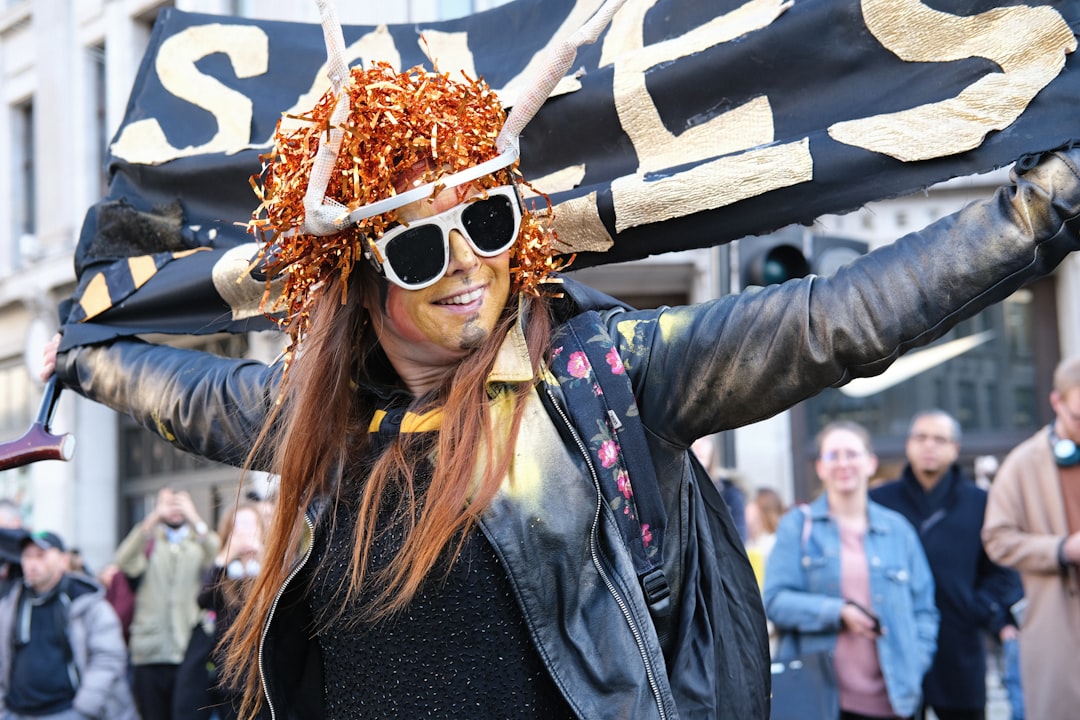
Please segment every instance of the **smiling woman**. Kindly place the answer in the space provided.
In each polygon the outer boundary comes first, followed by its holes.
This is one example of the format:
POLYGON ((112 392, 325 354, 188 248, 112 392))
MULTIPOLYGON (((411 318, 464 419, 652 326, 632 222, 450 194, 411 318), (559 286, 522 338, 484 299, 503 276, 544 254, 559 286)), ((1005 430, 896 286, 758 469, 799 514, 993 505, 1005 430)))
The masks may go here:
POLYGON ((768 563, 763 591, 767 613, 781 635, 777 659, 794 659, 796 655, 827 651, 832 656, 837 686, 826 689, 834 695, 842 720, 861 718, 909 718, 918 710, 923 675, 929 668, 936 646, 939 615, 934 603, 934 584, 922 546, 913 528, 901 515, 867 499, 868 482, 878 466, 867 430, 854 422, 828 423, 817 437, 818 457, 816 468, 826 492, 814 503, 797 507, 782 518, 768 563))
MULTIPOLYGON (((249 227, 264 238, 270 272, 285 275, 283 297, 272 309, 284 309, 281 325, 297 343, 308 330, 310 303, 325 291, 329 277, 341 277, 343 294, 356 265, 366 260, 395 287, 423 291, 471 261, 462 252, 487 260, 504 254, 512 272, 514 290, 532 293, 561 263, 555 261, 549 218, 543 219, 521 201, 511 169, 517 166, 517 154, 500 150, 496 141, 507 117, 493 92, 483 82, 465 77, 463 82, 417 68, 399 73, 384 63, 374 63, 370 69, 353 68, 340 93, 350 112, 344 120, 334 119, 339 105, 332 90, 293 128, 279 131, 274 150, 259 179, 261 203, 249 227), (323 157, 321 140, 326 123, 342 122, 344 130, 336 156, 323 157), (312 218, 334 207, 341 222, 326 229, 312 218), (324 198, 311 199, 316 177, 327 175, 324 198), (468 241, 465 248, 453 246, 454 235, 468 241), (390 157, 385 153, 388 147, 402 148, 390 157)), ((429 302, 448 299, 429 295, 429 302)))
MULTIPOLYGON (((261 569, 227 637, 226 684, 244 695, 243 717, 304 718, 727 718, 762 720, 769 715, 769 656, 760 593, 723 504, 709 521, 707 486, 688 449, 697 438, 766 418, 854 375, 879 373, 901 354, 1052 269, 1080 244, 1071 220, 1080 214, 1080 148, 1048 155, 994 198, 859 258, 830 277, 808 277, 691 306, 637 311, 558 275, 547 201, 521 202, 516 138, 531 115, 506 116, 492 88, 467 74, 395 69, 379 62, 352 69, 330 62, 333 90, 279 131, 256 182, 260 204, 250 222, 283 280, 281 324, 291 341, 285 360, 270 366, 129 340, 73 348, 55 360, 63 384, 123 411, 191 453, 279 475, 279 492, 261 569), (654 498, 655 516, 641 511, 654 498)), ((859 673, 854 691, 867 714, 910 715, 918 702, 918 683, 907 674, 894 686, 892 658, 908 658, 912 672, 930 656, 936 619, 918 540, 866 501, 866 482, 875 461, 863 434, 848 426, 824 438, 818 467, 830 492, 815 504, 806 558, 798 552, 802 523, 791 515, 782 521, 766 589, 777 625, 815 634, 827 646, 850 639, 859 673), (856 579, 845 604, 837 589, 851 576, 856 579), (863 567, 861 577, 841 572, 841 564, 863 567)), ((544 79, 514 105, 535 110, 574 61, 565 51, 537 72, 544 79)), ((608 1, 580 36, 594 39, 621 3, 608 1)), ((647 94, 628 93, 625 109, 652 118, 647 94)), ((648 202, 670 205, 681 199, 658 191, 648 202)), ((696 182, 686 193, 712 192, 696 182)))
POLYGON ((487 199, 475 191, 460 202, 458 188, 448 188, 430 200, 419 200, 398 210, 399 226, 390 230, 383 239, 384 271, 389 281, 382 308, 371 308, 376 336, 396 371, 415 394, 421 395, 436 388, 448 368, 484 343, 490 337, 507 304, 510 291, 510 246, 514 243, 520 216, 514 188, 501 188, 504 194, 488 194, 487 199), (443 261, 434 267, 430 277, 417 288, 406 288, 397 273, 391 278, 393 263, 415 267, 440 256, 440 242, 443 261), (490 216, 492 203, 498 203, 493 211, 514 209, 511 223, 483 222, 484 213, 490 216), (429 229, 442 236, 434 248, 421 237, 410 236, 429 229), (401 247, 387 246, 387 238, 401 247), (512 200, 505 195, 506 190, 513 194, 512 200), (418 259, 409 263, 411 255, 418 259))

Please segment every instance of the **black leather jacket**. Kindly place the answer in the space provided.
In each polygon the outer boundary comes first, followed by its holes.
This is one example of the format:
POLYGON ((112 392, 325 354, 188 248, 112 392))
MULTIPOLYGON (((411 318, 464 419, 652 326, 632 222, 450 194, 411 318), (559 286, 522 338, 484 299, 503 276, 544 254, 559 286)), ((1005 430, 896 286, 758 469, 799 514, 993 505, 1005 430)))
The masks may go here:
MULTIPOLYGON (((1080 150, 1048 155, 1040 164, 989 199, 859 258, 830 278, 810 277, 686 307, 639 311, 610 308, 603 313, 632 382, 675 538, 687 512, 686 488, 692 474, 685 450, 698 437, 770 417, 829 386, 881 372, 903 352, 936 339, 957 322, 1008 296, 1028 281, 1052 270, 1078 244, 1076 219, 1080 209, 1080 150)), ((511 478, 485 513, 480 526, 505 567, 538 648, 555 681, 580 717, 677 718, 663 655, 618 531, 597 508, 598 497, 578 454, 560 439, 558 423, 534 392, 535 406, 526 410, 517 454, 536 458, 542 477, 511 478), (613 587, 600 581, 601 565, 614 579, 613 587), (601 550, 589 565, 590 546, 601 550)), ((240 463, 272 400, 278 371, 257 363, 206 357, 198 353, 125 341, 110 346, 74 349, 62 358, 57 372, 67 386, 127 413, 184 449, 225 462, 240 463)), ((269 626, 261 664, 276 717, 305 717, 303 704, 321 694, 317 652, 277 629, 294 625, 276 618, 269 626)), ((611 305, 598 295, 569 282, 566 291, 578 308, 611 305)), ((677 596, 680 590, 680 553, 666 553, 666 572, 677 596)), ((285 591, 277 612, 301 612, 304 604, 285 591)), ((512 367, 491 382, 529 380, 512 367)), ((768 688, 751 685, 746 693, 766 693, 768 688)))

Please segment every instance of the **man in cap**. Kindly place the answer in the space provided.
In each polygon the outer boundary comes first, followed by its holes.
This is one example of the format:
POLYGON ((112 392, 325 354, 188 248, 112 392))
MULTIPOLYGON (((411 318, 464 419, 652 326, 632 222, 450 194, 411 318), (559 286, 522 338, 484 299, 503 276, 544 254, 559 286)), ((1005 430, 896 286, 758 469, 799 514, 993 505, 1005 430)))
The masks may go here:
POLYGON ((117 616, 104 598, 104 590, 88 577, 67 572, 69 559, 61 538, 51 531, 28 533, 21 542, 22 585, 0 600, 0 646, 10 651, 0 653, 0 716, 1 720, 106 718, 120 720, 136 717, 126 678, 126 653, 117 616))

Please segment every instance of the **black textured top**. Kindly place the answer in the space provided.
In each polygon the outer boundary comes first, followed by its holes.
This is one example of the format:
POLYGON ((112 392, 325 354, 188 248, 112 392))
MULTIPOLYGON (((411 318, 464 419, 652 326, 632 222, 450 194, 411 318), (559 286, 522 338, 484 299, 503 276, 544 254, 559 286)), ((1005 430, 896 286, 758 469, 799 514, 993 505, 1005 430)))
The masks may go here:
MULTIPOLYGON (((505 572, 489 542, 478 529, 465 540, 460 555, 446 573, 446 552, 405 611, 391 619, 372 624, 336 621, 318 635, 323 661, 326 712, 328 718, 535 718, 554 719, 575 717, 547 671, 533 643, 505 572)), ((324 617, 325 609, 342 607, 341 590, 352 556, 355 525, 355 497, 341 493, 334 522, 319 522, 311 564, 316 569, 308 596, 314 618, 324 617)), ((401 533, 393 528, 388 514, 381 515, 380 526, 390 530, 378 533, 373 543, 371 567, 382 568, 401 543, 401 533)), ((341 617, 354 619, 367 596, 362 595, 341 617)))

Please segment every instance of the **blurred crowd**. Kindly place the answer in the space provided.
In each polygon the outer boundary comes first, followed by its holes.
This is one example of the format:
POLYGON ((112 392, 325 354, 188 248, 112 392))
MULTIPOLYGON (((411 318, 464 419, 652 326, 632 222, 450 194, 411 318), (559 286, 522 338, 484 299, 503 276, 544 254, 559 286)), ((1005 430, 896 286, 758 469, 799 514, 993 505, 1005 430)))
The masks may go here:
POLYGON ((56 532, 23 527, 18 506, 0 499, 0 716, 4 720, 42 719, 55 720, 230 720, 238 716, 233 696, 218 680, 219 644, 263 560, 264 537, 273 503, 249 491, 223 512, 215 531, 201 518, 189 493, 165 488, 158 492, 152 511, 123 538, 110 563, 93 573, 76 548, 69 547, 56 532))
POLYGON ((881 478, 870 432, 855 422, 828 423, 817 436, 815 469, 823 490, 817 498, 785 509, 773 489, 759 488, 745 508, 747 554, 761 581, 774 661, 774 718, 790 706, 804 705, 792 717, 889 718, 986 719, 988 656, 997 663, 1013 719, 1067 720, 1080 704, 1080 686, 1068 669, 1080 636, 1080 448, 1080 358, 1071 358, 1057 366, 1049 399, 1055 419, 1010 452, 999 465, 994 458, 979 457, 967 473, 959 463, 963 429, 953 416, 931 408, 912 417, 905 446, 906 464, 898 478, 881 478), (824 692, 830 710, 812 711, 805 705, 816 689, 824 692), (827 671, 814 676, 808 669, 823 657, 827 671), (793 673, 779 681, 776 673, 793 673))
MULTIPOLYGON (((712 474, 735 519, 762 591, 774 661, 774 719, 794 704, 798 717, 891 718, 986 719, 988 657, 999 664, 1013 720, 1071 718, 1078 690, 1067 669, 1075 646, 1080 538, 1080 373, 1080 357, 1058 366, 1050 399, 1055 420, 1012 451, 1000 465, 981 458, 968 474, 959 462, 963 428, 949 413, 931 408, 912 417, 905 447, 906 463, 898 478, 881 478, 870 432, 855 422, 828 423, 816 437, 816 471, 823 489, 817 498, 787 507, 775 488, 747 486, 745 480, 716 466, 711 440, 695 443, 694 452, 712 474), (808 667, 813 657, 825 659, 825 672, 810 678, 818 687, 798 689, 775 673, 808 667), (823 697, 829 711, 810 711, 810 695, 823 697)), ((24 527, 17 505, 0 499, 0 719, 231 720, 237 717, 237 699, 218 677, 221 641, 259 569, 273 501, 242 492, 211 529, 186 492, 164 488, 151 510, 123 539, 109 564, 93 573, 77 550, 51 530, 24 527)))

